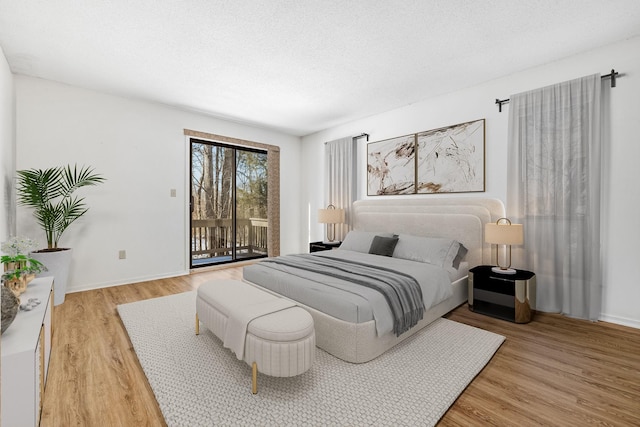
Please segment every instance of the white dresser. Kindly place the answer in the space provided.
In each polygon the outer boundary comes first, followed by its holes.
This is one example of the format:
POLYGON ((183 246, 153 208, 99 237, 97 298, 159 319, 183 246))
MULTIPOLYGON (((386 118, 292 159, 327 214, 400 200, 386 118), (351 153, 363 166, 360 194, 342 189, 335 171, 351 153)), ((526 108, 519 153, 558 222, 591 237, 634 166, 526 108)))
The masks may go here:
POLYGON ((15 319, 2 336, 1 349, 2 358, 1 367, 1 425, 9 427, 35 426, 39 425, 43 396, 46 383, 52 339, 53 287, 53 277, 49 276, 35 279, 29 284, 26 291, 19 297, 24 304, 30 298, 37 298, 41 301, 40 305, 29 311, 20 310, 15 319))

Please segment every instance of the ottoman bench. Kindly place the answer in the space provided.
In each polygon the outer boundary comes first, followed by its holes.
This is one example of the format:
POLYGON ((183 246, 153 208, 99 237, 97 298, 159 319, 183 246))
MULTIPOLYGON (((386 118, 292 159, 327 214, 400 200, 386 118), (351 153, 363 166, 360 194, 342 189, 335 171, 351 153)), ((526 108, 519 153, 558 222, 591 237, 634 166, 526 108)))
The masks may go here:
POLYGON ((315 358, 315 333, 313 319, 309 313, 288 300, 277 296, 244 282, 233 280, 216 280, 204 283, 197 289, 196 308, 196 335, 199 334, 200 322, 223 342, 224 347, 230 348, 237 358, 246 362, 252 369, 252 392, 257 394, 257 372, 276 377, 290 377, 304 373, 310 368, 315 358))

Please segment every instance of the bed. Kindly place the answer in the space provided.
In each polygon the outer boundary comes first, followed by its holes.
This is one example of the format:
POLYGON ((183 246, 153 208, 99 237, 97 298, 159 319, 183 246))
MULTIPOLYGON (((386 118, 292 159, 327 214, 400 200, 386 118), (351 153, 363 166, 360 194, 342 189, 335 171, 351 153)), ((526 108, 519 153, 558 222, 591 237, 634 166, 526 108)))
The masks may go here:
MULTIPOLYGON (((318 285, 323 282, 334 287, 335 280, 312 271, 310 279, 297 274, 298 270, 290 265, 274 267, 275 263, 269 259, 243 268, 243 280, 271 292, 291 299, 310 312, 315 322, 317 346, 335 356, 352 363, 363 363, 373 359, 398 343, 411 336, 430 323, 467 301, 468 294, 467 277, 468 269, 478 265, 491 263, 491 246, 483 242, 483 225, 504 216, 504 207, 501 200, 475 197, 458 198, 388 199, 371 199, 356 201, 353 206, 353 228, 357 233, 358 238, 370 234, 381 236, 400 236, 400 242, 414 235, 417 243, 419 238, 450 239, 461 244, 467 250, 456 268, 437 268, 440 272, 433 271, 434 276, 447 274, 446 294, 436 290, 436 296, 425 296, 425 310, 416 325, 398 335, 386 327, 381 330, 381 321, 376 322, 366 306, 355 302, 360 297, 348 297, 332 288, 333 297, 318 293, 318 285), (311 296, 308 291, 305 298, 301 288, 311 287, 311 296)), ((374 262, 384 266, 394 266, 397 261, 393 259, 398 251, 397 246, 393 258, 361 253, 353 245, 354 240, 348 235, 340 249, 314 253, 315 256, 357 263, 366 261, 366 257, 376 257, 374 262)), ((419 264, 426 269, 433 268, 428 264, 402 259, 398 268, 404 271, 416 271, 413 264, 419 264)), ((420 286, 425 289, 421 277, 420 286)))

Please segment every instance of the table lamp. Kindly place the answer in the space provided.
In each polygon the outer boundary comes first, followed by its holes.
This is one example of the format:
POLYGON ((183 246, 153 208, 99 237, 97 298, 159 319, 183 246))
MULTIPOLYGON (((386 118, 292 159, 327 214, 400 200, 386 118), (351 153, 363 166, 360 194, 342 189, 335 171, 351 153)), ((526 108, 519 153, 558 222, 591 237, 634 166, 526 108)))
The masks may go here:
POLYGON ((485 224, 485 242, 496 245, 496 261, 498 266, 492 268, 492 271, 501 274, 515 274, 516 270, 511 268, 511 245, 522 245, 524 239, 523 228, 523 224, 512 224, 510 220, 506 218, 500 218, 494 223, 489 223, 485 224), (506 265, 501 264, 498 251, 499 245, 504 245, 508 247, 506 265))
POLYGON ((336 208, 334 205, 330 204, 327 208, 318 210, 318 222, 320 223, 327 224, 326 231, 328 242, 334 242, 335 238, 335 224, 340 224, 345 222, 345 210, 336 208))

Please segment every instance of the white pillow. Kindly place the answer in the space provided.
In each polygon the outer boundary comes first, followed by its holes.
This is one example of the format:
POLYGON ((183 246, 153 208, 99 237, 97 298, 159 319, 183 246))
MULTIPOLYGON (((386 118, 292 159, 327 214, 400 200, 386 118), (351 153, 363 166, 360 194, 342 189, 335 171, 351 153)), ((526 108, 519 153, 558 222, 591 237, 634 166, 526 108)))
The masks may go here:
POLYGON ((467 250, 460 243, 455 240, 444 238, 414 236, 400 233, 398 242, 393 253, 393 257, 398 258, 427 263, 445 268, 451 268, 455 259, 462 248, 463 252, 462 257, 467 250))
POLYGON ((365 253, 369 253, 373 240, 375 236, 388 237, 393 237, 394 233, 376 232, 353 230, 348 232, 344 240, 340 246, 340 249, 348 250, 365 253))

